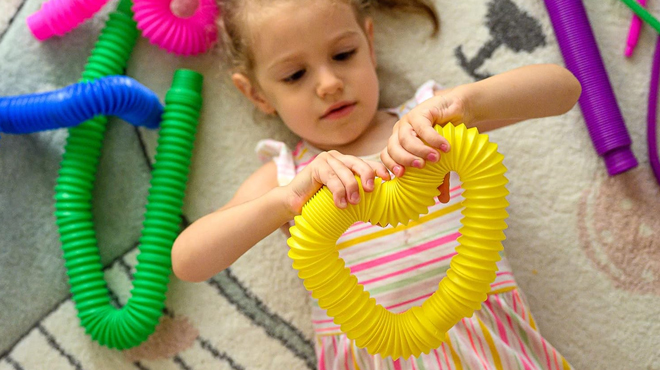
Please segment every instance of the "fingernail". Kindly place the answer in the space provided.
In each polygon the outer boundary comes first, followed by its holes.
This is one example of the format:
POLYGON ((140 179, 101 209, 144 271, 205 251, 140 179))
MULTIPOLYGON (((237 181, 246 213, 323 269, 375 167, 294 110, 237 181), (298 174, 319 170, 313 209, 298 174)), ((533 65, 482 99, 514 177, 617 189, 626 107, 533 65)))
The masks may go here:
POLYGON ((343 197, 339 199, 339 203, 340 207, 345 207, 347 204, 346 198, 343 197))
POLYGON ((449 145, 447 144, 441 144, 440 149, 444 152, 448 152, 449 150, 449 145))
POLYGON ((412 164, 413 167, 418 168, 422 168, 422 166, 423 166, 421 161, 419 160, 414 160, 412 164))
POLYGON ((353 193, 351 196, 351 202, 354 203, 358 203, 360 199, 359 193, 353 193))
POLYGON ((401 177, 401 176, 403 172, 403 167, 399 166, 401 165, 397 165, 392 168, 393 172, 397 177, 401 177))
POLYGON ((431 152, 433 153, 429 153, 428 157, 427 155, 427 160, 431 161, 432 162, 436 162, 439 158, 438 154, 435 152, 431 152))
POLYGON ((368 179, 366 183, 366 186, 369 188, 373 188, 374 186, 374 180, 372 179, 368 179))

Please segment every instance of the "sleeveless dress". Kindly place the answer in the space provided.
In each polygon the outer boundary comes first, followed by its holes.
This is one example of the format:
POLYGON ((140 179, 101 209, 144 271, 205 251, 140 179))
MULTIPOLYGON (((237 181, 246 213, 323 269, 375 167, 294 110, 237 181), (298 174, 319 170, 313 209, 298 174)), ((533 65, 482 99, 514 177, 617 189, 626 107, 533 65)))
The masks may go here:
MULTIPOLYGON (((318 369, 369 370, 510 369, 572 369, 568 363, 539 333, 522 293, 517 286, 507 259, 502 251, 496 276, 487 299, 471 318, 464 318, 449 331, 442 346, 416 358, 394 360, 371 355, 348 338, 313 298, 312 313, 318 369)), ((418 221, 403 225, 382 227, 360 222, 353 224, 338 240, 337 247, 347 266, 376 301, 393 313, 403 312, 415 306, 420 306, 436 289, 449 268, 449 262, 454 255, 460 228, 462 191, 457 174, 451 173, 450 201, 445 204, 437 202, 418 221)), ((275 160, 280 186, 287 184, 322 151, 301 140, 292 152, 284 143, 272 140, 263 140, 257 144, 257 153, 263 162, 275 160)), ((399 107, 387 110, 400 118, 416 105, 431 97, 439 86, 432 80, 419 87, 414 97, 399 107)), ((379 161, 379 153, 362 158, 379 161)))

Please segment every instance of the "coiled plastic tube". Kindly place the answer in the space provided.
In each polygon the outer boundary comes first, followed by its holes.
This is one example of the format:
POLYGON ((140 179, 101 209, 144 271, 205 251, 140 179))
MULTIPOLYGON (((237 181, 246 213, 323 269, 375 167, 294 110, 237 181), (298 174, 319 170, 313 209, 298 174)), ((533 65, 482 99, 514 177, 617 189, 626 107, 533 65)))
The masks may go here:
POLYGON ((506 226, 507 189, 503 156, 497 152, 497 144, 489 143, 487 135, 478 133, 476 128, 467 129, 464 124, 454 127, 451 123, 435 129, 450 142, 452 150, 442 156, 438 163, 428 163, 423 169, 409 168, 403 177, 386 182, 376 181, 374 190, 366 194, 360 186, 360 203, 341 210, 334 206, 332 194, 325 186, 304 205, 301 215, 295 217, 295 226, 290 228, 289 255, 305 286, 349 338, 353 339, 358 347, 367 348, 369 354, 395 358, 417 356, 438 347, 445 339, 445 333, 461 319, 480 309, 494 280, 506 226), (459 243, 446 276, 440 281, 437 291, 421 305, 396 315, 376 302, 345 266, 336 248, 337 239, 357 220, 381 225, 407 223, 426 213, 439 193, 437 188, 448 171, 456 171, 461 177, 464 197, 459 243))
POLYGON ((154 44, 169 52, 185 56, 198 54, 206 51, 217 41, 217 33, 216 20, 219 10, 215 0, 199 0, 199 6, 192 16, 186 18, 182 18, 175 15, 170 8, 171 0, 135 0, 133 8, 138 29, 142 31, 143 36, 150 40, 154 44))
POLYGON ((544 0, 557 37, 558 43, 568 69, 573 72, 582 85, 582 92, 579 102, 583 114, 593 143, 598 154, 603 157, 608 173, 612 176, 636 167, 638 163, 631 150, 631 141, 613 91, 583 4, 581 0, 544 0))
POLYGON ((111 348, 125 349, 138 345, 149 337, 154 331, 162 314, 171 270, 171 247, 179 231, 180 219, 197 122, 201 105, 201 92, 202 76, 194 71, 180 70, 175 73, 172 85, 165 98, 166 102, 146 210, 131 297, 122 309, 117 309, 112 306, 100 263, 100 257, 92 221, 91 204, 91 190, 97 159, 86 155, 88 151, 67 149, 56 189, 56 213, 70 286, 81 323, 94 340, 111 348))
MULTIPOLYGON (((112 307, 103 274, 93 223, 91 203, 93 188, 107 121, 102 115, 68 130, 69 134, 55 190, 55 213, 72 294, 81 324, 95 341, 112 348, 125 349, 138 345, 154 331, 162 312, 171 264, 168 248, 178 229, 180 209, 179 202, 185 188, 184 175, 195 131, 194 124, 201 100, 197 83, 201 81, 201 77, 189 72, 175 74, 173 86, 166 98, 158 150, 142 237, 132 296, 127 305, 120 311, 112 307), (185 88, 185 81, 190 81, 190 88, 185 88)), ((131 0, 121 0, 116 11, 111 14, 90 57, 83 73, 83 81, 109 75, 121 74, 125 68, 138 35, 132 16, 131 0)))
POLYGON ((163 108, 156 94, 131 78, 123 76, 110 76, 89 82, 80 82, 58 90, 42 93, 0 98, 0 132, 18 134, 29 133, 46 130, 74 126, 97 115, 115 115, 133 124, 150 128, 158 128, 163 108))
POLYGON ((61 36, 75 28, 86 19, 90 18, 106 4, 108 0, 49 0, 43 4, 40 10, 27 17, 27 23, 29 28, 33 34, 38 40, 42 41, 56 35, 61 36))

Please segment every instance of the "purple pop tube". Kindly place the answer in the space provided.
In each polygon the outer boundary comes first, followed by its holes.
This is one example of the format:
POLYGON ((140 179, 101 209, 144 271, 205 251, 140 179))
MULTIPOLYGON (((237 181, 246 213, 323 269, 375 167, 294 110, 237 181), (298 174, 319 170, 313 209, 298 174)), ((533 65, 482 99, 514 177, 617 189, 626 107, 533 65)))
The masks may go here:
POLYGON ((657 119, 658 89, 660 84, 660 36, 658 36, 653 59, 649 89, 648 107, 647 114, 647 138, 649 162, 653 171, 653 173, 658 183, 660 184, 660 159, 658 158, 657 137, 657 129, 656 131, 657 119))
POLYGON ((604 159, 609 175, 613 176, 636 167, 638 163, 631 149, 631 141, 613 91, 583 4, 581 0, 545 0, 545 4, 549 14, 567 68, 575 75, 582 85, 582 93, 579 102, 588 130, 597 153, 604 159))

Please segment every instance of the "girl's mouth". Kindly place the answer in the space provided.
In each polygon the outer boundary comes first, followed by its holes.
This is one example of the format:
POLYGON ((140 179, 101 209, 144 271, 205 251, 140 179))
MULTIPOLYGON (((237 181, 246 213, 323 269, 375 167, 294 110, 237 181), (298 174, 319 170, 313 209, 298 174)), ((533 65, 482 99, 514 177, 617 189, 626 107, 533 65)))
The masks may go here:
POLYGON ((324 119, 328 119, 333 120, 341 118, 346 116, 354 110, 356 103, 352 102, 341 102, 330 107, 326 112, 321 118, 324 119))

